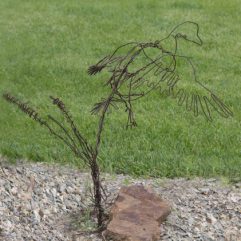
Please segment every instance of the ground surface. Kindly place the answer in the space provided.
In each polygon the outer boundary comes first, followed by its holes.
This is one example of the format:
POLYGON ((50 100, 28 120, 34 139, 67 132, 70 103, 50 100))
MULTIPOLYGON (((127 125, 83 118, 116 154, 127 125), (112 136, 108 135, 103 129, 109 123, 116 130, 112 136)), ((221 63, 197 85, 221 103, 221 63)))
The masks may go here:
MULTIPOLYGON (((82 213, 84 207, 82 202, 85 191, 89 184, 90 180, 89 175, 74 169, 62 166, 41 164, 31 164, 24 162, 20 162, 16 165, 10 165, 2 161, 0 171, 0 240, 7 241, 45 241, 50 240, 52 241, 97 240, 101 239, 94 235, 85 236, 78 234, 82 228, 93 228, 93 224, 89 221, 88 217, 82 213)), ((114 175, 103 175, 105 185, 111 194, 111 198, 115 197, 121 185, 128 185, 134 183, 142 183, 147 186, 151 187, 172 205, 172 212, 167 221, 162 225, 160 240, 191 241, 240 241, 241 233, 241 194, 240 190, 241 184, 229 185, 225 184, 219 180, 213 179, 197 179, 192 180, 182 179, 133 179, 128 176, 120 175, 112 176, 114 175)))
MULTIPOLYGON (((240 178, 241 163, 240 150, 240 121, 241 117, 240 104, 241 100, 240 93, 241 85, 240 76, 241 44, 240 25, 241 19, 240 15, 241 7, 240 0, 205 0, 201 1, 177 0, 150 1, 140 0, 105 1, 47 0, 36 1, 22 0, 0 0, 0 92, 9 91, 32 104, 44 116, 50 113, 58 117, 58 113, 51 104, 48 95, 60 96, 71 111, 82 133, 92 141, 97 125, 97 118, 90 115, 89 111, 94 104, 107 94, 103 85, 108 75, 104 74, 94 77, 88 76, 86 72, 89 65, 93 64, 122 44, 131 41, 152 41, 165 37, 177 23, 192 19, 200 24, 200 31, 204 44, 201 48, 180 43, 186 55, 192 56, 196 65, 199 80, 224 99, 234 112, 234 118, 226 120, 216 115, 213 124, 207 123, 203 117, 195 118, 192 113, 188 113, 182 108, 176 105, 175 101, 161 97, 157 91, 134 105, 138 127, 130 131, 124 130, 127 118, 123 108, 108 115, 100 154, 102 167, 108 172, 114 171, 120 173, 171 177, 196 175, 208 177, 218 175, 240 178)), ((59 160, 78 164, 63 144, 55 141, 42 129, 0 98, 1 113, 0 118, 0 153, 13 159, 24 158, 49 162, 59 160)))

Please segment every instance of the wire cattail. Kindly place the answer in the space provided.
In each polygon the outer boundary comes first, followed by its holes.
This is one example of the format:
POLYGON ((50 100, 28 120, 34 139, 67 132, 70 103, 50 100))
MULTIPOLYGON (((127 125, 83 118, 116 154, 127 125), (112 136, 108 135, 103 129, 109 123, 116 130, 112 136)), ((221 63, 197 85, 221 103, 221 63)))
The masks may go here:
POLYGON ((55 98, 52 96, 49 97, 52 99, 54 105, 57 105, 60 110, 62 111, 66 111, 65 105, 64 104, 59 98, 55 98))
POLYGON ((23 102, 14 96, 9 93, 4 93, 3 96, 4 99, 10 103, 11 103, 17 106, 20 110, 26 114, 31 118, 36 121, 40 124, 42 125, 46 123, 46 121, 45 121, 40 117, 38 112, 28 105, 28 103, 24 102, 23 102))

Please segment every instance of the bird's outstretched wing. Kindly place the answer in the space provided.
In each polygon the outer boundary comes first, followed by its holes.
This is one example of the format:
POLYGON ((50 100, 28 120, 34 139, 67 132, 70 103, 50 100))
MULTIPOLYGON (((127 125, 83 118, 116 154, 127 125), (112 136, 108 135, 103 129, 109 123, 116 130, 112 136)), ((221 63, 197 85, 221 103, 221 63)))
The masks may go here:
POLYGON ((177 100, 178 106, 185 106, 187 110, 193 112, 194 116, 198 116, 200 113, 204 114, 207 120, 212 121, 212 116, 213 112, 217 112, 221 116, 227 118, 234 115, 233 114, 229 107, 223 103, 221 99, 209 89, 197 80, 194 67, 190 59, 179 56, 183 59, 185 59, 192 71, 192 79, 186 79, 181 77, 176 71, 170 75, 165 79, 165 86, 160 90, 161 94, 170 96, 177 100))
POLYGON ((139 46, 138 43, 134 42, 130 42, 115 49, 113 53, 104 57, 97 63, 89 67, 87 72, 88 72, 89 75, 94 75, 102 71, 102 69, 106 68, 111 72, 117 71, 122 65, 125 65, 125 61, 127 64, 129 60, 132 55, 137 51, 139 46))

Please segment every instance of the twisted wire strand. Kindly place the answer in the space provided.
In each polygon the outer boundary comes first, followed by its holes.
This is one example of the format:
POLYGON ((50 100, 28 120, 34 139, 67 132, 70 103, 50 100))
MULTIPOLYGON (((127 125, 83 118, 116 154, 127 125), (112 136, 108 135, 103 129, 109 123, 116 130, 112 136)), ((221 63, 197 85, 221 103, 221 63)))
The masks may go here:
POLYGON ((16 97, 12 95, 9 93, 4 93, 3 96, 4 99, 10 103, 11 103, 17 106, 20 110, 26 114, 32 119, 37 122, 42 126, 45 126, 52 135, 53 135, 62 141, 76 154, 76 150, 74 146, 73 144, 72 146, 71 142, 63 136, 57 133, 48 123, 48 122, 40 117, 38 112, 27 104, 23 102, 16 97))
MULTIPOLYGON (((56 105, 63 114, 65 118, 70 125, 72 132, 77 140, 78 140, 80 148, 81 148, 82 155, 80 156, 83 157, 84 155, 84 158, 83 158, 87 164, 92 160, 93 150, 93 148, 89 145, 87 140, 82 136, 75 124, 71 115, 67 109, 66 108, 63 102, 58 98, 57 98, 50 96, 50 98, 52 101, 54 105, 56 105)), ((55 119, 55 123, 57 123, 56 121, 55 119)))

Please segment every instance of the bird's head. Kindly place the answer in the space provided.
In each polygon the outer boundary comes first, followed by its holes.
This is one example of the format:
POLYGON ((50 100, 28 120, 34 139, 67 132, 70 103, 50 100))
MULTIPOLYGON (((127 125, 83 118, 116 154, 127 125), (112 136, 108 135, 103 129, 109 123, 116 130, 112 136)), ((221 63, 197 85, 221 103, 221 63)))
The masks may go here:
POLYGON ((190 42, 198 45, 202 45, 202 40, 199 35, 199 25, 196 23, 191 21, 187 21, 178 25, 172 30, 168 36, 168 37, 172 36, 178 40, 179 39, 183 39, 190 42))

